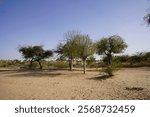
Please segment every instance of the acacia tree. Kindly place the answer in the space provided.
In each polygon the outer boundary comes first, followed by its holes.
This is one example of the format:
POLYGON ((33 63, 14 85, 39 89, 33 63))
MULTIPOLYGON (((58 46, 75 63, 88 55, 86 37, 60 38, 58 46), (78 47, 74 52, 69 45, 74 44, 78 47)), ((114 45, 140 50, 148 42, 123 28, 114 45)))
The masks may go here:
POLYGON ((114 36, 111 36, 107 38, 103 38, 97 42, 97 53, 100 55, 105 54, 107 57, 107 62, 108 66, 112 66, 112 58, 113 54, 116 54, 124 52, 124 51, 127 47, 127 45, 122 38, 123 37, 121 37, 117 35, 112 35, 114 36))
POLYGON ((31 46, 27 46, 29 47, 21 47, 19 48, 19 52, 22 53, 23 58, 28 61, 30 62, 29 68, 30 67, 31 69, 33 64, 34 58, 34 54, 33 47, 31 46))
POLYGON ((73 69, 73 61, 77 56, 77 47, 75 41, 76 38, 78 38, 79 32, 75 31, 70 31, 66 33, 65 36, 65 43, 64 44, 62 43, 59 44, 55 52, 62 56, 67 58, 69 62, 69 67, 71 72, 73 69))
POLYGON ((44 51, 43 46, 29 46, 25 47, 21 47, 19 50, 20 54, 21 52, 22 54, 25 59, 30 61, 30 66, 32 69, 32 63, 35 61, 39 63, 40 69, 42 69, 42 66, 41 61, 52 56, 53 54, 54 53, 50 50, 45 50, 44 51))
POLYGON ((34 56, 35 62, 36 60, 39 64, 41 70, 42 68, 42 66, 41 61, 47 58, 48 58, 53 55, 53 52, 50 50, 45 50, 44 51, 43 46, 33 46, 34 54, 34 56))
POLYGON ((84 74, 86 73, 86 61, 89 56, 93 55, 95 51, 95 47, 92 41, 88 35, 78 35, 78 38, 75 39, 75 41, 77 48, 78 52, 77 50, 78 57, 82 59, 83 62, 84 74))

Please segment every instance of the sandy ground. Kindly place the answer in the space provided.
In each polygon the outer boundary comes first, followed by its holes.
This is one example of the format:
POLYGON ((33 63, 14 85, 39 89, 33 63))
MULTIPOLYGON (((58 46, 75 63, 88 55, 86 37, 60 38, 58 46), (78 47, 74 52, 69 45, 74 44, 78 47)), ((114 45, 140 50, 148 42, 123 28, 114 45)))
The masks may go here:
POLYGON ((114 77, 110 78, 106 78, 101 76, 99 71, 90 71, 85 75, 80 71, 74 71, 72 72, 63 70, 55 71, 24 71, 0 69, 0 99, 28 99, 32 100, 45 99, 94 99, 98 100, 101 99, 150 99, 150 68, 125 68, 127 69, 118 70, 120 71, 116 72, 114 77))

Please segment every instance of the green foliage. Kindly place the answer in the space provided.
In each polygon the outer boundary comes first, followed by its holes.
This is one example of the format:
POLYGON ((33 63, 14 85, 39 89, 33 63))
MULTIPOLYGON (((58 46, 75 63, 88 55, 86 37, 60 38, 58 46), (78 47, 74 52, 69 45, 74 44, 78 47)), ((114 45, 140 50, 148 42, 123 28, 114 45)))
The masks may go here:
POLYGON ((103 69, 103 72, 107 74, 106 75, 110 77, 114 75, 113 72, 113 68, 111 67, 105 67, 107 68, 103 69))
POLYGON ((77 47, 75 41, 76 38, 78 38, 79 32, 75 31, 70 31, 66 33, 65 36, 65 43, 59 43, 59 45, 58 45, 56 50, 54 51, 60 55, 69 59, 73 59, 76 58, 77 54, 77 47))
POLYGON ((72 40, 67 40, 66 44, 63 46, 64 56, 69 57, 67 58, 72 59, 76 58, 77 54, 77 49, 76 44, 74 39, 77 37, 73 38, 72 40))
POLYGON ((6 68, 10 67, 8 68, 20 67, 22 64, 22 62, 16 59, 14 60, 0 60, 0 67, 8 67, 6 68))
MULTIPOLYGON (((150 66, 150 52, 137 52, 136 54, 129 56, 130 55, 115 56, 113 57, 113 61, 116 62, 120 62, 121 63, 123 67, 139 67, 146 66, 150 66)), ((105 58, 104 60, 106 61, 105 58)))
POLYGON ((77 52, 79 58, 81 58, 83 60, 88 59, 86 58, 94 54, 95 53, 95 49, 96 49, 94 44, 88 35, 79 35, 78 38, 75 39, 76 44, 77 48, 78 52, 77 50, 78 54, 77 52))
POLYGON ((129 56, 127 55, 124 55, 120 56, 115 56, 113 57, 113 61, 118 62, 122 62, 120 63, 127 62, 129 61, 129 56))
POLYGON ((84 75, 86 72, 86 61, 88 57, 93 55, 95 53, 95 49, 96 49, 94 44, 88 35, 78 35, 78 38, 75 39, 75 41, 77 49, 77 56, 82 59, 83 63, 84 71, 84 75))
POLYGON ((113 62, 112 66, 108 66, 103 68, 102 70, 106 75, 110 77, 114 75, 114 72, 118 71, 121 67, 121 65, 122 64, 113 62))
POLYGON ((130 55, 128 62, 131 64, 129 66, 135 67, 146 66, 150 66, 150 52, 139 52, 135 54, 131 56, 130 55))
POLYGON ((90 55, 94 54, 95 50, 95 47, 92 41, 88 35, 83 35, 76 31, 71 31, 67 33, 66 32, 65 39, 66 37, 66 42, 64 44, 60 43, 57 48, 55 52, 59 54, 60 56, 61 54, 61 58, 65 57, 67 58, 69 62, 70 70, 72 70, 73 64, 73 60, 75 60, 77 58, 81 58, 83 60, 84 66, 84 74, 85 72, 86 64, 86 60, 90 55))
POLYGON ((30 61, 30 65, 31 69, 33 66, 33 62, 35 62, 35 61, 39 63, 40 68, 42 69, 42 66, 41 61, 47 58, 48 58, 53 55, 53 52, 49 50, 45 50, 44 51, 43 46, 29 46, 25 47, 21 47, 19 48, 19 52, 22 53, 23 58, 30 61))
POLYGON ((68 68, 69 66, 67 62, 63 61, 48 61, 44 64, 48 66, 45 67, 50 68, 68 68))
POLYGON ((146 62, 150 62, 150 52, 144 52, 143 55, 143 59, 142 60, 146 62))
POLYGON ((0 67, 7 67, 11 64, 9 62, 4 60, 0 60, 0 67))
POLYGON ((91 57, 87 58, 86 62, 87 60, 87 66, 92 67, 96 66, 95 62, 96 64, 96 60, 95 60, 94 56, 89 56, 91 57))
POLYGON ((108 65, 108 57, 106 56, 103 57, 103 63, 104 61, 105 65, 108 65))
POLYGON ((66 61, 66 58, 64 56, 60 56, 55 60, 58 61, 66 61))
POLYGON ((111 53, 112 54, 122 53, 127 47, 127 45, 122 38, 123 37, 121 37, 117 35, 113 35, 113 36, 107 38, 103 38, 99 41, 97 43, 97 53, 100 55, 104 54, 107 55, 111 53))
POLYGON ((101 68, 106 67, 106 65, 102 60, 97 63, 99 68, 100 68, 103 67, 101 68))
POLYGON ((134 55, 130 57, 129 60, 130 64, 140 63, 142 61, 142 57, 137 55, 134 55))
POLYGON ((105 61, 109 67, 110 66, 112 65, 112 61, 113 55, 114 54, 122 53, 127 47, 127 45, 121 37, 117 35, 113 35, 113 36, 107 38, 103 38, 99 41, 97 43, 97 54, 102 55, 103 53, 106 57, 105 60, 107 61, 105 61))
POLYGON ((65 39, 66 39, 64 44, 62 43, 60 43, 57 47, 56 51, 55 52, 59 54, 61 58, 67 58, 69 62, 70 71, 72 71, 73 67, 73 61, 77 56, 77 50, 78 52, 77 46, 75 41, 77 37, 78 39, 79 32, 75 31, 70 31, 65 34, 65 39))

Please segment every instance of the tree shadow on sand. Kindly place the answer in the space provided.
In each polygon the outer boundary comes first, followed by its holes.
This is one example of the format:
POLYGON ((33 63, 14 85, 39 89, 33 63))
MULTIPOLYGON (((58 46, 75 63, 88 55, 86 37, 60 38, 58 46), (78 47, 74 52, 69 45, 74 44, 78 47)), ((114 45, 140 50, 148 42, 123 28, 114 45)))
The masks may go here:
POLYGON ((20 72, 20 70, 0 70, 0 74, 8 74, 20 72))
POLYGON ((113 78, 107 75, 103 75, 101 76, 94 77, 92 78, 88 78, 88 80, 96 80, 101 81, 106 80, 111 78, 113 78))
POLYGON ((61 73, 53 73, 49 71, 36 71, 38 70, 34 71, 35 70, 31 71, 27 70, 23 71, 21 70, 18 70, 14 71, 5 71, 7 77, 33 77, 37 78, 46 77, 55 77, 60 75, 64 75, 61 73))
POLYGON ((59 73, 22 73, 24 74, 19 74, 11 75, 11 77, 34 77, 38 78, 45 77, 55 77, 63 74, 59 73))

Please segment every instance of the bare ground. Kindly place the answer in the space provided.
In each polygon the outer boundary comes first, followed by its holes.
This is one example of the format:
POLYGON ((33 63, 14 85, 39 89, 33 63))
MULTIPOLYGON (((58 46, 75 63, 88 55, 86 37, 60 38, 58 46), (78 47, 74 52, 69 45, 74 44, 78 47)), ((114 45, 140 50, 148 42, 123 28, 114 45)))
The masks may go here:
POLYGON ((32 100, 45 99, 87 99, 93 100, 94 99, 98 100, 101 99, 146 99, 150 100, 150 68, 128 68, 120 70, 116 72, 114 77, 108 78, 105 77, 101 75, 99 71, 90 71, 85 75, 80 71, 72 71, 72 72, 64 70, 57 70, 37 71, 24 71, 16 70, 0 69, 0 99, 28 99, 32 100))

